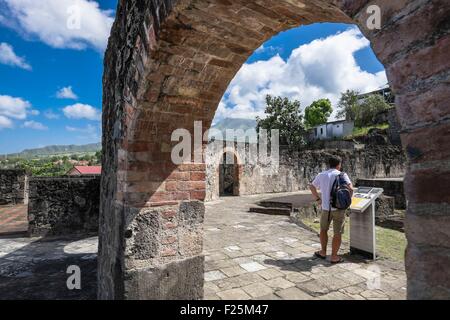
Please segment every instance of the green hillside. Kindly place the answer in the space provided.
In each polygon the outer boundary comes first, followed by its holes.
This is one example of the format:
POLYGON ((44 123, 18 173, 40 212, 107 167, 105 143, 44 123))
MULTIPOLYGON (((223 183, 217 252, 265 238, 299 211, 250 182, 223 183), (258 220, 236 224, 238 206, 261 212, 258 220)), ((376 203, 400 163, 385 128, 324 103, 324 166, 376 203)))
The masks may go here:
POLYGON ((92 143, 94 144, 78 145, 55 145, 32 149, 26 149, 19 153, 9 154, 4 154, 0 156, 0 157, 15 158, 21 158, 26 159, 44 157, 56 155, 66 155, 82 153, 94 153, 101 150, 101 143, 92 143))

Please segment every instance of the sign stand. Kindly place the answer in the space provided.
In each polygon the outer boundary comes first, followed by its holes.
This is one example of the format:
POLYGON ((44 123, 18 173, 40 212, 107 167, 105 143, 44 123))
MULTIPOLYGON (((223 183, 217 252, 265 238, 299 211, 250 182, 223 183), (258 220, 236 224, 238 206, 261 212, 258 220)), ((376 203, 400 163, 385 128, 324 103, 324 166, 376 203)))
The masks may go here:
POLYGON ((355 193, 352 200, 350 220, 350 254, 359 254, 374 260, 376 260, 376 240, 375 217, 376 214, 375 209, 375 200, 380 197, 384 190, 380 188, 359 187, 355 193))

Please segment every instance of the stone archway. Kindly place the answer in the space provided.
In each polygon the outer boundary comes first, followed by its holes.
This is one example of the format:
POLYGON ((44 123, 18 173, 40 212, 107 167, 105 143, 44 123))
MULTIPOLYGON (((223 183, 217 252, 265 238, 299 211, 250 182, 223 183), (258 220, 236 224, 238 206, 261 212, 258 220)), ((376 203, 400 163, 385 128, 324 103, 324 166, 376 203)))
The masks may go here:
POLYGON ((230 81, 251 53, 273 35, 296 26, 318 22, 337 22, 356 23, 371 42, 374 52, 384 65, 396 97, 397 111, 401 120, 403 144, 409 159, 409 168, 405 185, 408 202, 407 227, 408 246, 406 264, 409 298, 450 298, 450 207, 450 178, 449 65, 448 55, 450 43, 448 19, 450 12, 450 3, 445 0, 413 0, 399 1, 377 0, 311 0, 305 1, 277 0, 120 0, 105 59, 103 106, 103 166, 99 256, 99 299, 200 299, 203 293, 202 229, 205 191, 205 165, 199 162, 176 166, 171 161, 171 132, 180 127, 194 133, 194 121, 202 121, 204 131, 210 126, 217 106, 230 81), (382 8, 382 30, 368 30, 366 8, 374 3, 382 8), (434 188, 439 180, 440 189, 434 188))

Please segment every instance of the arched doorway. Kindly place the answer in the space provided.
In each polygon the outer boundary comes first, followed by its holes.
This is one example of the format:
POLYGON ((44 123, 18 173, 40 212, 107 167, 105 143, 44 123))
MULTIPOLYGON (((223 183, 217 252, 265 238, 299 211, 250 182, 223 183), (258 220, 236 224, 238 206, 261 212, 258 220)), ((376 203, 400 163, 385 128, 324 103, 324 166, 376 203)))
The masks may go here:
POLYGON ((397 111, 401 119, 403 145, 410 161, 405 185, 408 202, 407 229, 408 245, 406 267, 408 278, 408 297, 413 298, 450 297, 450 269, 443 267, 449 264, 450 196, 448 192, 450 151, 449 97, 448 80, 450 65, 447 57, 450 45, 447 20, 450 13, 450 4, 447 0, 427 1, 349 1, 345 0, 279 1, 241 1, 215 0, 179 1, 121 0, 105 57, 103 113, 103 166, 99 256, 99 299, 198 299, 202 297, 203 283, 202 230, 205 190, 205 165, 194 158, 191 164, 175 165, 171 160, 171 132, 182 127, 195 135, 194 121, 202 121, 204 131, 209 128, 218 104, 230 81, 251 53, 269 38, 286 29, 316 22, 336 22, 357 23, 364 35, 370 40, 375 53, 384 65, 396 97, 397 111), (372 4, 383 8, 381 29, 369 29, 372 4), (440 188, 434 188, 435 181, 440 181, 440 188))
POLYGON ((237 156, 233 153, 229 152, 225 152, 222 156, 222 160, 219 166, 219 196, 239 196, 239 166, 237 156))

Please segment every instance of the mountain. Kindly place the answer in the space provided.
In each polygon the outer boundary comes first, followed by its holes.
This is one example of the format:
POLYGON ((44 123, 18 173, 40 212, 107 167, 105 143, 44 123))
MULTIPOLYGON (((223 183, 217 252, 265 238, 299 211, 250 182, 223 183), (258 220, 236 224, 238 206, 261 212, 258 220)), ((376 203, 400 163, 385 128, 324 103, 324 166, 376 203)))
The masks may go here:
POLYGON ((256 120, 252 119, 232 118, 226 118, 213 125, 212 127, 219 130, 233 129, 237 130, 238 129, 248 130, 249 129, 256 129, 256 124, 257 126, 256 120))
MULTIPOLYGON (((221 131, 223 137, 222 139, 216 138, 218 140, 229 140, 226 134, 227 129, 236 130, 243 130, 244 132, 248 130, 253 130, 249 135, 250 141, 255 142, 256 140, 256 127, 257 125, 256 120, 252 119, 232 118, 225 118, 212 126, 211 129, 215 129, 221 131)), ((212 136, 210 133, 210 139, 212 136)), ((230 139, 234 140, 233 138, 230 139)))
MULTIPOLYGON (((27 159, 37 157, 41 157, 65 154, 87 153, 92 152, 96 152, 101 150, 101 143, 92 143, 94 144, 78 145, 53 145, 40 148, 22 150, 24 151, 17 153, 0 155, 0 157, 23 158, 27 159)), ((226 118, 216 123, 212 128, 222 131, 223 137, 226 137, 226 129, 239 130, 244 130, 244 132, 250 129, 255 130, 250 136, 252 142, 256 139, 256 120, 236 118, 226 118)), ((223 140, 222 138, 217 140, 223 140)))
POLYGON ((101 150, 101 143, 92 143, 94 144, 78 145, 55 145, 32 149, 26 149, 19 153, 9 154, 0 156, 4 157, 8 157, 29 158, 54 155, 67 154, 85 153, 92 152, 96 152, 101 150))

